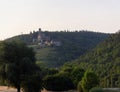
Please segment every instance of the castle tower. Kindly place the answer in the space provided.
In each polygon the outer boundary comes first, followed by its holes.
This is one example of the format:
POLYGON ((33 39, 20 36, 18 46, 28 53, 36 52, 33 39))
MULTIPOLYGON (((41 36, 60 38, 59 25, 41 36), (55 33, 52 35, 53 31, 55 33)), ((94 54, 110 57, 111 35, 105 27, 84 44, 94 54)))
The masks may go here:
POLYGON ((38 31, 38 36, 41 36, 41 32, 42 32, 40 27, 38 31))
POLYGON ((41 43, 42 41, 42 33, 41 28, 39 28, 38 35, 38 43, 41 43))
POLYGON ((41 28, 39 28, 39 32, 43 31, 41 29, 41 28))

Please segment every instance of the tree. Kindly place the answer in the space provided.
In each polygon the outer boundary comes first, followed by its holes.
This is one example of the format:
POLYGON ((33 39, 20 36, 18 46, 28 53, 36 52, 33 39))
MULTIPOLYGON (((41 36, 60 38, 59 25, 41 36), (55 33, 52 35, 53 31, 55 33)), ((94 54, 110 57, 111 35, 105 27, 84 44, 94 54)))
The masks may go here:
POLYGON ((99 83, 99 81, 97 75, 95 73, 86 71, 83 78, 82 79, 81 84, 83 91, 84 92, 89 92, 90 89, 97 86, 99 83))
POLYGON ((59 75, 49 75, 44 78, 44 88, 51 91, 66 91, 74 88, 74 87, 73 83, 69 77, 65 76, 62 75, 62 76, 58 74, 59 75))
POLYGON ((80 82, 83 76, 85 71, 82 69, 78 67, 76 69, 75 67, 71 73, 71 75, 75 88, 77 88, 77 86, 79 82, 79 80, 80 82))
POLYGON ((39 73, 37 73, 33 75, 28 77, 28 78, 25 79, 27 80, 22 83, 23 92, 40 92, 40 89, 42 89, 42 86, 41 81, 42 83, 41 77, 39 73))
POLYGON ((35 54, 32 48, 27 47, 27 45, 22 42, 18 41, 14 41, 6 42, 4 41, 0 43, 0 64, 1 62, 0 67, 0 76, 3 81, 6 81, 7 85, 12 86, 16 88, 17 88, 17 92, 20 92, 20 87, 21 89, 22 83, 23 83, 27 80, 25 79, 30 77, 28 76, 31 76, 37 72, 38 68, 35 63, 35 54))

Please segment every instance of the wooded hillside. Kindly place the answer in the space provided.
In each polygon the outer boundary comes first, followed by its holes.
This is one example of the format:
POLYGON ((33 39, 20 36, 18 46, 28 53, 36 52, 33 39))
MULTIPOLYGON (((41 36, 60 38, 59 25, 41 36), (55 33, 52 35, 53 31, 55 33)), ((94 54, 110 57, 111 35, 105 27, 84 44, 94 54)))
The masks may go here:
MULTIPOLYGON (((7 39, 8 41, 13 40, 21 40, 28 44, 28 46, 30 46, 34 48, 36 52, 36 57, 38 62, 36 63, 40 64, 42 63, 50 67, 57 67, 62 65, 66 62, 71 61, 75 59, 84 54, 91 49, 93 49, 98 44, 104 40, 110 35, 108 34, 101 33, 86 31, 79 31, 73 32, 65 31, 57 32, 42 31, 41 34, 48 39, 49 39, 48 42, 47 40, 48 44, 52 41, 54 41, 61 44, 59 45, 61 46, 51 45, 43 45, 43 47, 41 47, 38 41, 39 31, 32 31, 34 32, 30 32, 30 34, 21 35, 13 37, 9 39, 7 39)), ((44 43, 46 43, 46 42, 45 40, 44 43)))
POLYGON ((120 87, 120 33, 115 33, 117 34, 113 34, 107 39, 96 47, 96 48, 92 50, 88 53, 82 56, 78 59, 74 61, 70 64, 73 65, 75 67, 79 66, 80 67, 86 70, 93 71, 97 73, 100 78, 100 83, 102 87, 120 87))

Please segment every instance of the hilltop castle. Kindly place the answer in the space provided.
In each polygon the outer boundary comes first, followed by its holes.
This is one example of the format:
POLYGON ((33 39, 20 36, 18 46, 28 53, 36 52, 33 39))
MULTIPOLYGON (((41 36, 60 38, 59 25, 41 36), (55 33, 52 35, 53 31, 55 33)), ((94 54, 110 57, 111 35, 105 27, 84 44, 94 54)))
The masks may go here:
MULTIPOLYGON (((39 28, 38 33, 37 39, 36 40, 37 44, 41 47, 50 46, 61 46, 61 42, 56 40, 57 39, 51 39, 50 36, 47 36, 43 33, 45 32, 42 32, 41 28, 39 28)), ((35 42, 34 38, 33 41, 35 42)))

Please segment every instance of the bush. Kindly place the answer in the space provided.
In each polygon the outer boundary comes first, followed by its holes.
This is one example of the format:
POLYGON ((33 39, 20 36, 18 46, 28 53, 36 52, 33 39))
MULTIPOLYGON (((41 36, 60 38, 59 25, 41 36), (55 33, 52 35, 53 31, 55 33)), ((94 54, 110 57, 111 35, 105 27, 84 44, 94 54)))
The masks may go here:
POLYGON ((101 89, 103 88, 95 88, 97 87, 93 88, 89 91, 92 92, 105 92, 101 89))
POLYGON ((81 81, 81 80, 84 75, 84 73, 85 71, 79 67, 76 68, 75 67, 71 73, 71 75, 75 88, 76 90, 77 88, 77 84, 78 86, 79 81, 81 81))
POLYGON ((50 76, 46 76, 44 79, 44 88, 50 91, 66 91, 74 88, 74 87, 73 83, 69 77, 57 75, 48 75, 50 76))
POLYGON ((86 71, 83 78, 82 77, 81 84, 82 88, 84 92, 89 92, 90 89, 94 87, 97 87, 99 85, 99 81, 97 75, 95 73, 86 71))

